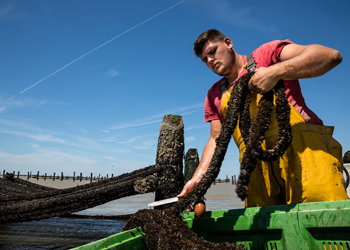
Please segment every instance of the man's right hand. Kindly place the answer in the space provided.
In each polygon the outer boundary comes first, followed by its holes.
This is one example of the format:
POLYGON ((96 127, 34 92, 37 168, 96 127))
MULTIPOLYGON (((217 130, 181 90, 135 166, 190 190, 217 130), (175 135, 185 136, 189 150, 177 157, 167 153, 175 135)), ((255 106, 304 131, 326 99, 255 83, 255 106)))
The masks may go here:
POLYGON ((198 183, 200 180, 201 179, 193 178, 191 180, 187 182, 182 191, 177 197, 179 198, 183 198, 187 193, 191 191, 191 189, 195 187, 198 183))

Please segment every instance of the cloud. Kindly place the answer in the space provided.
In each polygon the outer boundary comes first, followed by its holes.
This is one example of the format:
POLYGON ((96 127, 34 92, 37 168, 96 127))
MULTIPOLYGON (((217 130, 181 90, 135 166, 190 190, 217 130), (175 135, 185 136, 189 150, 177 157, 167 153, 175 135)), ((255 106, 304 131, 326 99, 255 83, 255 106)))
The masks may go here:
POLYGON ((116 163, 117 161, 119 164, 120 160, 112 156, 104 156, 101 158, 112 161, 116 163))
POLYGON ((114 161, 119 161, 117 158, 109 156, 103 156, 104 159, 106 159, 114 161))
POLYGON ((88 138, 56 132, 42 129, 30 124, 29 120, 17 121, 13 121, 5 119, 0 119, 0 125, 3 125, 2 127, 0 126, 0 133, 11 135, 19 136, 29 138, 35 141, 42 142, 49 142, 58 144, 74 146, 79 147, 90 148, 97 149, 103 147, 95 141, 88 138))
POLYGON ((190 142, 195 141, 195 137, 186 137, 185 140, 186 142, 190 142))
POLYGON ((47 101, 45 100, 37 100, 29 98, 16 98, 14 101, 14 98, 11 98, 5 101, 1 98, 0 99, 0 113, 10 110, 18 108, 24 108, 22 107, 29 108, 37 108, 47 103, 47 101))
POLYGON ((193 126, 186 126, 184 130, 187 131, 201 128, 205 128, 209 127, 209 123, 205 123, 205 124, 193 126))
POLYGON ((22 16, 22 14, 18 12, 16 8, 15 9, 15 5, 11 3, 12 4, 5 3, 1 3, 0 6, 0 20, 5 21, 12 21, 19 20, 22 16))
POLYGON ((32 133, 23 132, 17 131, 12 131, 0 130, 1 133, 16 135, 30 138, 36 141, 45 142, 53 142, 63 144, 70 144, 65 140, 54 136, 50 134, 44 134, 36 133, 38 134, 32 133))
POLYGON ((21 129, 28 130, 39 131, 43 131, 43 130, 32 125, 31 125, 29 120, 23 119, 21 120, 23 121, 16 121, 5 119, 0 119, 0 125, 8 126, 9 127, 21 129))
POLYGON ((50 174, 54 172, 71 172, 75 170, 71 166, 78 167, 89 167, 93 166, 97 162, 93 159, 82 156, 71 154, 60 151, 38 150, 37 152, 28 154, 11 154, 1 151, 0 152, 0 163, 3 167, 10 166, 12 170, 21 169, 25 166, 25 171, 35 171, 46 172, 50 174))
POLYGON ((264 33, 275 34, 277 31, 276 27, 267 24, 260 20, 256 17, 251 14, 251 10, 255 7, 253 6, 246 7, 246 5, 243 7, 239 6, 235 3, 231 1, 221 0, 211 1, 213 0, 201 0, 199 1, 193 1, 193 5, 194 4, 198 5, 198 9, 199 8, 205 9, 205 14, 210 9, 210 16, 216 19, 221 22, 230 24, 238 27, 257 30, 259 32, 264 33))
POLYGON ((135 127, 139 127, 156 123, 160 124, 159 123, 163 120, 161 119, 154 119, 156 120, 146 121, 141 120, 137 121, 128 123, 122 123, 114 126, 109 129, 111 130, 120 130, 127 129, 135 127))
POLYGON ((118 73, 117 71, 113 69, 109 69, 108 71, 104 73, 107 78, 112 78, 119 75, 119 71, 118 73))
POLYGON ((187 106, 182 107, 178 107, 162 112, 158 114, 154 115, 135 121, 134 121, 127 123, 122 123, 114 126, 108 129, 109 130, 121 130, 139 127, 143 127, 143 126, 157 123, 159 125, 162 121, 163 117, 168 114, 181 115, 183 116, 186 115, 192 114, 196 112, 202 112, 203 110, 203 103, 195 103, 195 104, 187 106))
POLYGON ((133 143, 138 140, 151 137, 156 137, 156 138, 160 135, 157 133, 158 134, 154 133, 152 134, 144 135, 132 137, 130 137, 126 140, 124 141, 120 141, 119 139, 118 143, 123 144, 129 144, 133 143))
POLYGON ((113 142, 117 140, 117 137, 112 137, 114 136, 103 139, 99 139, 98 141, 103 142, 113 142))

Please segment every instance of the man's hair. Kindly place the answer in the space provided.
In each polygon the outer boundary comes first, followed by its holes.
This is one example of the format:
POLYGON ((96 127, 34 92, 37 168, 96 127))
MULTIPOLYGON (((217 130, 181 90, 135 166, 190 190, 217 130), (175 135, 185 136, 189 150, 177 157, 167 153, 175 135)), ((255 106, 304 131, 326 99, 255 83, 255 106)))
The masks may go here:
POLYGON ((194 48, 195 56, 196 54, 199 58, 202 53, 204 47, 207 42, 214 42, 223 41, 226 36, 222 33, 219 31, 215 29, 209 29, 204 32, 199 36, 194 44, 194 48))

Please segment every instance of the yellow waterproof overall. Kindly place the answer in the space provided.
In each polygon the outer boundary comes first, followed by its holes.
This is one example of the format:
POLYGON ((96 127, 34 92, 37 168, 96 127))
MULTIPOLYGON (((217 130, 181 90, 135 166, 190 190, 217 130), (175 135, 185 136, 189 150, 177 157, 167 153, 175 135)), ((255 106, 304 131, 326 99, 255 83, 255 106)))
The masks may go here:
MULTIPOLYGON (((340 144, 332 137, 334 127, 308 124, 296 109, 291 105, 291 114, 290 121, 292 128, 292 142, 284 154, 278 160, 271 162, 266 162, 258 160, 255 169, 251 175, 247 190, 247 197, 245 200, 245 207, 278 205, 281 204, 292 204, 310 202, 344 200, 349 199, 346 192, 343 175, 342 149, 340 144)), ((278 126, 275 115, 275 107, 269 120, 271 120, 263 142, 262 147, 265 150, 273 147, 277 138, 278 132, 278 126)), ((241 162, 246 148, 237 124, 233 137, 235 142, 239 149, 241 162)), ((222 112, 225 117, 228 102, 232 88, 222 93, 221 106, 222 112)), ((250 113, 253 121, 255 116, 256 108, 261 95, 252 94, 252 100, 250 109, 250 113)))

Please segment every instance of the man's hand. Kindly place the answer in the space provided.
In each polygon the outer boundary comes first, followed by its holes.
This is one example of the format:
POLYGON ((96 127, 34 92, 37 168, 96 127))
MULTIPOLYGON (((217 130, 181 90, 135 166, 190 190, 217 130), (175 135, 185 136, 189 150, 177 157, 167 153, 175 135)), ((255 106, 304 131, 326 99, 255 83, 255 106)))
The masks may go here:
POLYGON ((270 90, 274 88, 278 81, 280 80, 277 73, 276 67, 272 66, 268 67, 261 67, 255 70, 255 73, 250 80, 248 84, 248 88, 253 92, 261 94, 264 94, 270 90))
POLYGON ((195 187, 198 183, 201 180, 198 178, 192 178, 191 180, 187 182, 182 191, 177 197, 180 198, 184 197, 187 193, 191 191, 191 189, 195 187))

